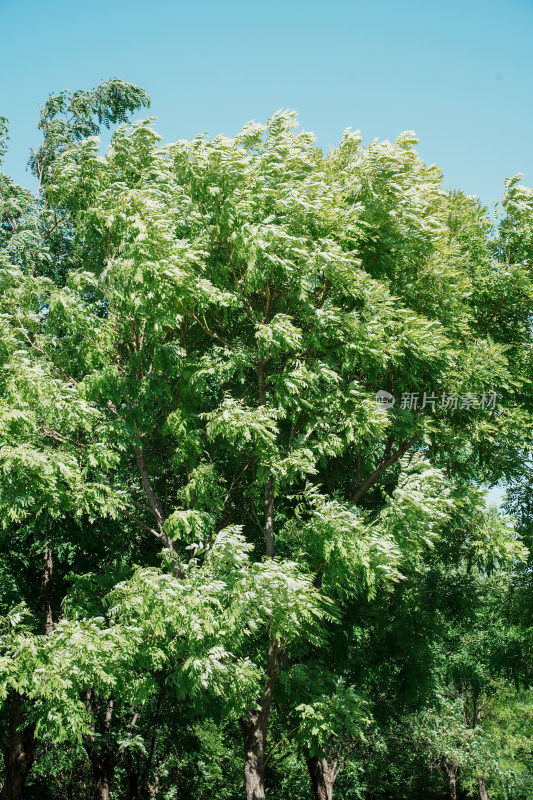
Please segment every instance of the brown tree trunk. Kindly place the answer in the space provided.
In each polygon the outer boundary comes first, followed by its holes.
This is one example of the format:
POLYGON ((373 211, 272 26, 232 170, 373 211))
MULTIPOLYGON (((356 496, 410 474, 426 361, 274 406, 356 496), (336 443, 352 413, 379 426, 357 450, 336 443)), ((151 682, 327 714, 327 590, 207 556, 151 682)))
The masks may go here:
POLYGON ((273 557, 276 555, 275 550, 274 527, 274 481, 272 476, 270 476, 265 487, 264 505, 265 513, 265 535, 266 555, 269 557, 273 557))
POLYGON ((246 716, 239 721, 243 737, 244 749, 244 779, 246 795, 246 800, 264 800, 265 796, 264 778, 266 758, 267 736, 268 724, 272 701, 273 692, 278 679, 281 668, 285 660, 285 656, 278 643, 275 639, 271 639, 269 643, 267 670, 267 681, 262 695, 258 702, 260 709, 247 712, 246 716))
POLYGON ((91 764, 93 774, 92 789, 92 800, 109 800, 110 792, 110 785, 113 779, 118 759, 117 754, 112 752, 109 747, 107 738, 111 733, 114 707, 114 701, 112 696, 108 697, 104 704, 99 701, 94 689, 86 690, 86 704, 90 719, 91 733, 84 737, 84 745, 91 764), (101 742, 99 750, 94 746, 98 727, 101 738, 101 742))
POLYGON ((93 800, 109 800, 110 794, 110 785, 113 778, 114 769, 112 763, 104 757, 100 757, 92 761, 93 773, 93 800))
MULTIPOLYGON (((285 655, 276 640, 271 637, 269 644, 267 667, 267 678, 262 695, 258 701, 259 709, 250 710, 239 721, 244 743, 244 763, 243 770, 246 796, 246 800, 265 800, 264 776, 265 772, 268 725, 273 693, 282 666, 285 660, 285 655)), ((274 480, 272 474, 266 482, 264 497, 264 520, 265 550, 268 557, 275 557, 274 512, 274 480)), ((266 406, 267 401, 264 362, 259 358, 257 372, 260 405, 266 406)))
MULTIPOLYGON (((160 716, 160 712, 165 692, 163 687, 159 691, 153 715, 151 717, 151 740, 144 764, 141 767, 140 758, 135 765, 130 750, 120 750, 119 755, 119 764, 125 756, 124 768, 128 777, 129 791, 127 800, 143 800, 145 794, 144 787, 148 793, 148 797, 155 798, 159 787, 159 777, 156 765, 153 785, 149 780, 149 777, 154 755, 160 716)), ((139 707, 130 724, 130 729, 134 727, 140 707, 139 707)))
POLYGON ((457 796, 456 777, 458 769, 456 765, 449 767, 444 758, 440 762, 440 766, 445 773, 448 779, 449 800, 457 800, 457 796))
POLYGON ((489 800, 488 794, 484 781, 483 777, 479 777, 478 780, 478 784, 479 794, 480 800, 489 800))
POLYGON ((450 800, 457 800, 456 777, 455 771, 453 774, 449 773, 448 775, 449 783, 449 796, 450 800))
POLYGON ((267 719, 261 711, 247 712, 246 718, 240 720, 240 724, 244 743, 244 777, 246 796, 246 800, 265 800, 264 776, 266 749, 267 719))
POLYGON ((141 786, 140 788, 141 780, 139 770, 133 763, 131 752, 127 751, 126 756, 125 763, 124 765, 128 781, 128 791, 127 800, 140 800, 141 796, 141 786))
POLYGON ((22 700, 19 694, 15 692, 9 698, 9 709, 8 740, 7 744, 2 744, 2 751, 4 755, 5 767, 5 781, 0 794, 0 800, 19 800, 22 796, 27 777, 34 761, 35 753, 35 724, 23 726, 24 720, 22 700))
POLYGON ((110 794, 110 787, 114 777, 116 760, 105 747, 98 752, 85 742, 85 747, 90 760, 93 776, 92 781, 91 800, 109 800, 110 794))
POLYGON ((333 796, 333 788, 336 777, 336 760, 329 762, 324 758, 320 758, 313 756, 307 760, 307 765, 312 785, 314 800, 332 800, 333 796))
MULTIPOLYGON (((266 555, 269 557, 275 557, 274 518, 274 481, 271 474, 266 483, 264 497, 264 526, 266 555)), ((260 359, 258 363, 257 371, 258 381, 259 401, 261 406, 266 406, 267 402, 266 386, 264 366, 264 362, 260 359)))
POLYGON ((54 627, 52 613, 51 596, 52 590, 53 557, 51 548, 47 547, 43 554, 43 564, 41 577, 40 602, 44 620, 43 623, 43 630, 45 635, 50 635, 53 631, 54 627))
POLYGON ((153 784, 149 782, 147 785, 148 792, 148 796, 150 800, 156 800, 158 794, 159 784, 159 775, 156 773, 153 784))
POLYGON ((447 774, 449 783, 449 796, 450 800, 457 800, 457 796, 456 777, 457 769, 447 770, 447 774))

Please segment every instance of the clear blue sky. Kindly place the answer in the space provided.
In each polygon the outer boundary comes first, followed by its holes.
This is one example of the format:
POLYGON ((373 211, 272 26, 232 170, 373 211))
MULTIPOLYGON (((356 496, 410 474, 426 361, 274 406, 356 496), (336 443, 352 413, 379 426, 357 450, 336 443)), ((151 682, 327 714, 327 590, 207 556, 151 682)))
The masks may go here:
POLYGON ((167 142, 201 133, 234 135, 248 119, 264 120, 278 108, 296 108, 303 126, 314 131, 324 149, 337 143, 345 127, 361 128, 365 140, 395 138, 402 130, 415 130, 420 140, 419 151, 428 162, 437 162, 444 172, 446 184, 480 196, 486 204, 501 197, 504 178, 519 171, 533 185, 533 59, 530 51, 533 33, 533 0, 465 0, 461 2, 332 0, 328 3, 311 0, 273 0, 267 3, 205 0, 201 3, 165 0, 93 0, 87 3, 62 0, 0 0, 1 72, 0 113, 11 118, 11 144, 4 169, 20 183, 31 184, 25 169, 29 148, 37 142, 38 107, 51 90, 89 88, 112 76, 142 85, 152 97, 151 113, 158 117, 157 127, 167 142))

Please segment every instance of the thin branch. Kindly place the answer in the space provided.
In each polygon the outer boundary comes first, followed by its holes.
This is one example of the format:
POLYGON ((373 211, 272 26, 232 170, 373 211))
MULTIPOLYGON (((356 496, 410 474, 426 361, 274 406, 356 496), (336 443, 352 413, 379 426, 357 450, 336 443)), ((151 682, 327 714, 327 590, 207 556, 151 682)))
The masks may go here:
POLYGON ((240 480, 244 473, 250 465, 252 460, 252 456, 247 462, 244 467, 238 475, 236 472, 232 480, 232 482, 228 491, 224 496, 222 507, 223 509, 227 502, 230 497, 233 490, 236 486, 240 480))
POLYGON ((288 740, 288 738, 291 734, 299 729, 302 725, 298 725, 292 729, 286 734, 284 734, 280 740, 272 747, 269 753, 264 762, 265 767, 272 755, 279 745, 281 745, 284 741, 288 740))
POLYGON ((186 309, 187 313, 189 313, 196 321, 209 336, 223 343, 227 347, 231 350, 230 344, 226 340, 221 337, 215 332, 210 330, 205 319, 205 316, 203 316, 203 323, 190 309, 186 309))
MULTIPOLYGON (((130 722, 127 726, 127 730, 130 731, 133 729, 138 719, 143 703, 140 703, 135 710, 135 711, 130 722)), ((117 764, 120 763, 127 747, 127 742, 125 742, 120 748, 117 753, 117 764)))
POLYGON ((160 500, 152 484, 145 461, 144 454, 140 447, 135 447, 134 450, 137 466, 139 470, 144 491, 151 509, 158 523, 161 534, 164 523, 164 515, 160 500))
POLYGON ((19 324, 19 328, 22 334, 32 349, 47 357, 50 361, 63 375, 65 380, 78 388, 79 385, 77 381, 65 371, 63 367, 55 362, 47 351, 37 345, 28 334, 20 318, 16 312, 14 312, 14 316, 19 324))
POLYGON ((401 458, 414 443, 418 440, 419 436, 416 435, 402 443, 394 453, 390 456, 390 452, 392 445, 392 440, 388 440, 384 453, 376 469, 360 485, 355 488, 351 498, 351 503, 356 504, 364 493, 374 485, 382 473, 390 466, 401 458))
POLYGON ((161 533, 152 528, 124 509, 118 509, 121 514, 152 534, 157 538, 161 540, 163 538, 161 533))
POLYGON ((133 729, 138 719, 140 712, 142 708, 142 702, 137 708, 128 726, 129 730, 133 729))
POLYGON ((140 510, 142 510, 154 515, 155 516, 154 512, 150 507, 146 505, 130 499, 130 503, 136 508, 140 510))
POLYGON ((44 426, 43 431, 44 436, 62 444, 74 445, 73 446, 83 449, 87 447, 87 445, 73 440, 63 436, 57 432, 44 426))

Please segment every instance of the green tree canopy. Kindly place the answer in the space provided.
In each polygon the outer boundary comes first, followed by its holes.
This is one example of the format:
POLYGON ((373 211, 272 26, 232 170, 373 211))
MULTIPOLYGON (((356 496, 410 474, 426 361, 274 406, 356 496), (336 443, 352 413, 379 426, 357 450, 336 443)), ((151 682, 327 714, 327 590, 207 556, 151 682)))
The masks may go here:
MULTIPOLYGON (((131 114, 150 102, 141 88, 113 79, 92 90, 52 94, 40 112, 43 141, 29 159, 39 184, 36 198, 0 176, 0 511, 3 584, 0 603, 7 616, 0 652, 0 727, 5 766, 2 800, 19 798, 54 749, 75 787, 87 782, 91 798, 175 796, 181 765, 191 766, 180 744, 235 756, 236 736, 243 742, 246 800, 264 800, 269 768, 275 784, 283 755, 307 763, 315 798, 332 798, 334 782, 347 797, 384 796, 368 762, 389 755, 389 776, 399 775, 397 735, 421 747, 417 776, 437 765, 467 790, 506 792, 505 753, 499 728, 477 722, 478 705, 465 715, 464 691, 500 710, 494 698, 526 680, 528 661, 515 651, 530 629, 513 606, 513 588, 524 576, 528 539, 483 503, 483 488, 505 480, 518 487, 525 478, 533 422, 530 386, 532 193, 515 177, 507 181, 501 218, 491 218, 477 199, 442 189, 442 173, 419 158, 413 133, 365 146, 358 132, 346 131, 337 147, 325 154, 291 111, 278 111, 264 124, 248 123, 238 135, 162 144, 150 118, 127 125, 131 114), (105 156, 100 153, 98 131, 118 123, 105 156), (483 650, 468 628, 478 624, 483 650)), ((7 126, 0 119, 0 152, 7 146, 7 126)), ((217 771, 205 770, 211 792, 217 771)))

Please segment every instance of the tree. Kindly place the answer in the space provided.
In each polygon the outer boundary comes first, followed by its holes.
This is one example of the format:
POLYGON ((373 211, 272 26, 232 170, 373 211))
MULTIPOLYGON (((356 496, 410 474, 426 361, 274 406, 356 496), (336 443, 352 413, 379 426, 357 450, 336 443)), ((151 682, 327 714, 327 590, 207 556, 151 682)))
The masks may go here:
MULTIPOLYGON (((418 158, 412 133, 363 148, 360 136, 349 131, 326 157, 290 112, 278 112, 264 125, 249 123, 237 137, 162 145, 149 120, 118 126, 105 158, 98 153, 97 125, 120 122, 148 100, 139 88, 113 81, 92 91, 51 96, 41 115, 44 142, 30 160, 40 182, 37 203, 8 181, 4 183, 2 288, 5 312, 1 334, 0 425, 8 443, 1 450, 0 502, 8 534, 39 539, 42 578, 37 596, 20 597, 48 627, 42 634, 30 629, 41 649, 60 647, 62 624, 98 631, 102 614, 113 637, 126 627, 148 637, 124 662, 113 663, 108 683, 86 676, 68 700, 84 710, 84 742, 101 798, 124 765, 142 703, 153 709, 167 680, 201 712, 207 696, 217 687, 239 721, 243 746, 246 800, 264 799, 271 711, 282 700, 283 678, 297 665, 327 665, 337 685, 286 702, 291 714, 302 708, 302 732, 316 713, 324 719, 325 740, 305 739, 314 774, 333 791, 331 737, 354 738, 352 711, 343 720, 338 708, 363 696, 380 722, 397 699, 409 705, 399 675, 414 688, 412 648, 428 653, 438 632, 435 614, 424 608, 422 632, 406 625, 405 611, 424 586, 434 552, 443 581, 453 581, 458 560, 466 571, 520 555, 514 537, 481 513, 472 487, 521 476, 533 422, 526 384, 516 376, 529 356, 532 289, 526 261, 531 197, 515 179, 507 184, 506 214, 497 231, 477 201, 441 190, 441 172, 418 158), (386 659, 395 669, 388 677, 378 666, 379 646, 359 654, 361 638, 389 633, 391 608, 402 620, 389 639, 398 649, 386 659), (215 586, 223 592, 216 621, 210 605, 194 605, 215 586), (375 399, 380 390, 397 398, 388 410, 375 399), (178 597, 197 627, 193 630, 173 604, 178 597), (140 658, 151 689, 134 679, 140 658), (119 564, 105 544, 107 539, 124 552, 119 564), (108 620, 104 597, 119 611, 108 620), (69 557, 76 575, 67 580, 69 557), (226 678, 237 686, 238 703, 226 678)), ((155 766, 149 745, 142 790, 155 766)))
MULTIPOLYGON (((109 466, 110 450, 88 443, 88 426, 98 418, 98 412, 79 397, 71 381, 66 382, 57 374, 43 352, 27 350, 35 334, 41 329, 48 311, 45 297, 53 283, 49 276, 59 279, 58 267, 69 244, 68 222, 58 209, 51 211, 44 202, 34 206, 29 193, 1 175, 2 210, 1 223, 2 262, 1 278, 5 312, 2 333, 2 471, 3 489, 1 502, 4 528, 17 527, 30 518, 40 518, 40 525, 35 526, 42 554, 42 569, 38 597, 46 636, 53 630, 51 594, 52 590, 53 554, 50 531, 54 521, 72 515, 95 514, 97 506, 106 516, 110 511, 108 490, 94 474, 109 466)), ((70 98, 64 93, 58 98, 50 97, 40 119, 46 139, 38 153, 31 156, 32 168, 39 173, 39 187, 44 186, 56 153, 86 135, 97 133, 100 127, 91 120, 94 114, 105 124, 127 119, 127 114, 145 101, 146 95, 137 87, 115 80, 102 85, 91 93, 79 93, 70 98), (59 112, 69 109, 70 117, 61 123, 53 121, 59 112)), ((24 700, 16 688, 9 697, 9 741, 3 745, 7 774, 2 796, 18 798, 34 759, 34 724, 25 725, 24 700)), ((0 129, 0 154, 5 154, 8 125, 3 117, 0 129)))

